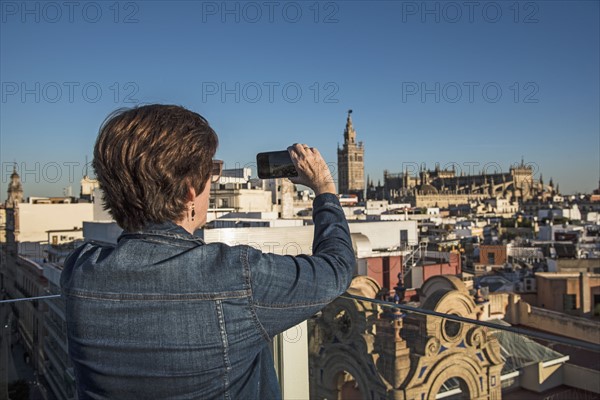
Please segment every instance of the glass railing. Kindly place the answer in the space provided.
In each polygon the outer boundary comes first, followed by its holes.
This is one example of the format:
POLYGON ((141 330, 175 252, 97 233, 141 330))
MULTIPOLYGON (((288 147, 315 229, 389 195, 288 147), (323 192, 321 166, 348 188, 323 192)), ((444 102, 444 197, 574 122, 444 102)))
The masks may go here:
MULTIPOLYGON (((478 297, 452 279, 440 276, 426 282, 420 290, 418 302, 382 295, 378 285, 371 277, 355 277, 352 288, 303 324, 275 338, 273 349, 276 367, 285 398, 338 399, 378 399, 383 398, 436 399, 507 398, 591 399, 600 397, 600 323, 596 320, 546 311, 533 325, 518 314, 540 312, 533 307, 524 311, 523 304, 510 304, 514 299, 508 294, 490 294, 485 298, 478 297), (550 330, 553 318, 557 329, 550 330)), ((64 398, 64 393, 73 393, 73 381, 66 379, 56 380, 57 368, 68 369, 66 348, 56 342, 62 335, 51 335, 63 326, 55 312, 51 317, 44 315, 53 309, 33 310, 41 315, 15 317, 10 307, 21 301, 47 302, 60 296, 48 295, 34 298, 5 299, 0 301, 1 328, 0 393, 5 393, 11 384, 27 375, 34 378, 25 381, 38 388, 45 384, 48 398, 64 398), (27 332, 41 348, 26 348, 25 341, 18 339, 28 324, 20 324, 17 318, 38 318, 37 335, 27 332), (25 362, 15 359, 24 355, 25 362), (51 326, 42 326, 51 320, 51 326)), ((60 372, 60 376, 66 376, 67 370, 60 372)))
POLYGON ((373 398, 439 399, 454 398, 522 399, 535 398, 572 399, 594 399, 600 397, 600 324, 594 320, 557 313, 539 321, 538 327, 508 323, 517 319, 516 313, 524 308, 522 304, 512 307, 508 304, 502 315, 497 308, 508 294, 490 294, 488 300, 481 299, 439 275, 427 282, 420 291, 420 302, 392 301, 374 298, 379 288, 371 279, 363 277, 344 295, 337 299, 309 321, 309 359, 311 374, 310 398, 373 398), (553 316, 555 327, 563 327, 550 332, 540 329, 550 326, 553 316))

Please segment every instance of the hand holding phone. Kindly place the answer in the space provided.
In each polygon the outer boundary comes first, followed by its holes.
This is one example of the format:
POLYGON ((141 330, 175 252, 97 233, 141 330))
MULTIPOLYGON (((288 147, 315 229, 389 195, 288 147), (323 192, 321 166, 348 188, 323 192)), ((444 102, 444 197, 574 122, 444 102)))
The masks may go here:
POLYGON ((266 152, 257 154, 257 169, 258 177, 262 179, 268 179, 290 177, 297 177, 298 173, 291 158, 289 151, 286 150, 282 151, 266 152))
POLYGON ((314 190, 316 195, 323 193, 336 193, 335 185, 328 166, 317 149, 303 144, 294 144, 285 151, 262 153, 257 154, 257 162, 259 178, 264 179, 285 177, 289 178, 293 183, 305 185, 314 190))

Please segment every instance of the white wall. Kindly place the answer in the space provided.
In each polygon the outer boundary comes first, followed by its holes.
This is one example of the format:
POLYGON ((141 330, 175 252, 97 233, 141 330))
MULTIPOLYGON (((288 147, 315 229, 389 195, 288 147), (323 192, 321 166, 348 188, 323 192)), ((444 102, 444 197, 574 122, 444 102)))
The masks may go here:
POLYGON ((20 233, 18 238, 20 242, 35 242, 48 240, 48 235, 45 231, 52 230, 82 228, 83 222, 93 219, 93 204, 89 203, 61 204, 35 204, 23 203, 19 205, 19 211, 20 233))
POLYGON ((386 249, 395 247, 400 245, 400 230, 407 230, 409 245, 416 245, 418 241, 417 221, 379 221, 377 222, 349 222, 350 233, 361 233, 368 237, 373 249, 386 249))
POLYGON ((312 254, 312 244, 314 232, 314 226, 298 226, 296 227, 276 227, 270 228, 266 227, 252 228, 236 228, 208 229, 203 231, 203 235, 205 242, 209 243, 216 242, 222 242, 230 245, 247 244, 266 252, 285 255, 312 254))
POLYGON ((570 208, 563 209, 563 216, 572 220, 581 220, 581 213, 577 205, 575 204, 570 208))

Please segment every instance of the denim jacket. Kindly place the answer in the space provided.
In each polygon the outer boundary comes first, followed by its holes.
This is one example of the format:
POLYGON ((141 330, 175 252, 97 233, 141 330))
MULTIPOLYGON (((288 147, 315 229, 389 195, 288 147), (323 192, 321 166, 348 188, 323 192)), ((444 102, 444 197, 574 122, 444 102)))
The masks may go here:
POLYGON ((355 265, 355 259, 347 223, 337 197, 331 194, 321 194, 313 202, 314 231, 313 255, 286 256, 264 253, 246 245, 230 246, 220 243, 207 244, 174 223, 155 224, 138 231, 121 234, 115 247, 89 241, 77 249, 67 258, 61 278, 62 293, 65 300, 69 354, 74 367, 79 399, 277 399, 281 397, 268 344, 274 336, 310 317, 344 292, 350 284, 355 265))

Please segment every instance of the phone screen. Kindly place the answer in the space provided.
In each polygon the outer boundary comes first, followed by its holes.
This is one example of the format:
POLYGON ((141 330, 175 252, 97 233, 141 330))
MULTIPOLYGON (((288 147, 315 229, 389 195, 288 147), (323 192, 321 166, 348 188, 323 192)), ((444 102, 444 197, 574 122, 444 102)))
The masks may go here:
POLYGON ((264 179, 290 177, 294 177, 298 176, 296 169, 287 150, 282 151, 266 152, 257 154, 257 170, 259 178, 264 179))

